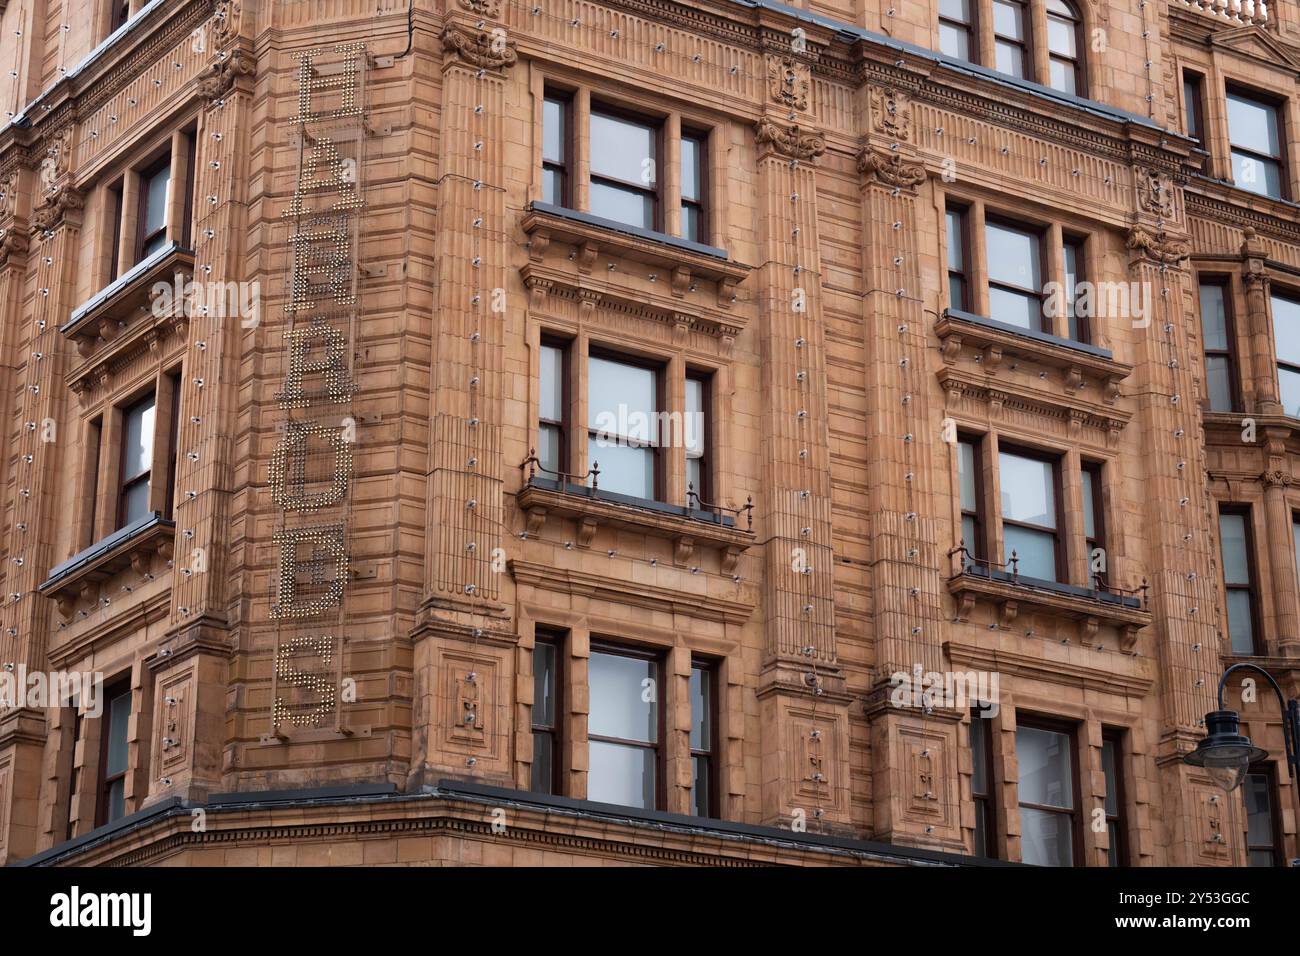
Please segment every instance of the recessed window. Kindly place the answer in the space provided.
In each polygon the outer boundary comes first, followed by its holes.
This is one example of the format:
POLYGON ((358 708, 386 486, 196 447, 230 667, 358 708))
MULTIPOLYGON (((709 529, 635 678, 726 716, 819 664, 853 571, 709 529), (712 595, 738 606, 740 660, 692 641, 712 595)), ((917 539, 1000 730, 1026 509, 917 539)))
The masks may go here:
POLYGON ((683 424, 683 440, 685 447, 688 490, 688 506, 696 508, 712 500, 709 471, 706 410, 709 404, 708 395, 709 383, 705 375, 697 373, 689 373, 686 378, 685 403, 685 418, 683 424))
POLYGON ((1058 581, 1059 520, 1056 464, 1052 461, 1019 453, 999 450, 999 464, 1004 558, 1010 568, 1014 552, 1018 575, 1052 581, 1058 581))
POLYGON ((1073 866, 1076 834, 1074 768, 1071 736, 1063 731, 1021 724, 1016 729, 1016 751, 1019 774, 1018 782, 1022 861, 1027 864, 1045 866, 1073 866))
POLYGON ((1293 538, 1298 574, 1300 574, 1300 513, 1293 513, 1293 538))
POLYGON ((1219 519, 1221 555, 1227 603, 1227 618, 1231 651, 1234 655, 1253 655, 1257 653, 1257 624, 1258 618, 1255 594, 1253 548, 1248 509, 1221 509, 1219 519))
POLYGON ((543 201, 559 206, 569 206, 569 162, 568 155, 571 137, 570 126, 571 107, 569 99, 558 94, 549 93, 544 97, 543 112, 543 201))
POLYGON ((705 244, 709 239, 705 211, 705 185, 707 173, 707 140, 706 135, 683 133, 680 142, 680 159, 681 237, 705 244))
POLYGON ((1271 296, 1271 304, 1278 374, 1279 396, 1285 415, 1300 416, 1300 298, 1276 294, 1271 296))
POLYGON ((660 684, 658 660, 653 657, 611 647, 593 645, 589 660, 590 710, 588 725, 589 753, 588 799, 650 810, 658 807, 659 712, 658 693, 660 684))
POLYGON ((1204 118, 1203 101, 1204 79, 1201 75, 1188 71, 1183 71, 1183 93, 1184 127, 1188 136, 1202 142, 1204 134, 1204 118))
POLYGON ((979 710, 972 710, 969 725, 969 744, 972 756, 972 798, 975 805, 974 855, 989 858, 996 857, 995 826, 995 815, 992 792, 993 766, 992 744, 989 721, 980 714, 979 710))
POLYGON ((1063 288, 1064 307, 1067 323, 1066 331, 1069 338, 1075 341, 1089 341, 1090 335, 1087 318, 1077 307, 1077 298, 1079 283, 1084 280, 1084 241, 1067 237, 1063 240, 1062 249, 1064 275, 1063 288))
POLYGON ((590 117, 590 201, 592 214, 619 222, 652 230, 659 229, 658 126, 649 122, 593 108, 590 117))
POLYGON ((961 541, 966 550, 965 567, 969 569, 974 566, 974 561, 984 559, 983 530, 983 499, 977 439, 963 437, 957 444, 958 454, 957 459, 962 531, 961 541))
POLYGON ((121 474, 118 527, 124 527, 150 514, 150 485, 154 453, 156 403, 154 393, 150 394, 122 411, 121 474))
POLYGON ((109 29, 110 34, 114 32, 127 23, 131 16, 130 3, 126 0, 110 0, 109 29))
POLYGON ((533 653, 533 682, 534 688, 531 724, 533 747, 530 788, 534 793, 561 794, 560 779, 559 726, 560 675, 559 636, 546 634, 536 637, 533 653))
POLYGON ((142 173, 140 189, 139 232, 136 261, 143 260, 167 244, 167 224, 171 185, 171 161, 169 155, 152 168, 142 173))
POLYGON ((128 731, 132 698, 129 684, 120 684, 105 692, 105 704, 101 730, 101 758, 100 789, 96 815, 96 825, 102 825, 119 819, 126 815, 125 787, 128 764, 128 731))
POLYGON ((167 146, 152 154, 152 158, 129 169, 119 178, 105 187, 101 206, 105 231, 102 241, 107 244, 105 260, 108 266, 108 275, 101 278, 105 281, 115 280, 135 265, 175 242, 186 248, 191 242, 195 149, 194 129, 173 133, 167 146))
POLYGON ((1079 40, 1081 29, 1081 19, 1074 7, 1065 0, 1046 0, 1046 11, 1049 64, 1049 84, 1052 88, 1071 94, 1077 94, 1082 86, 1079 59, 1079 40))
POLYGON ((972 48, 975 44, 974 33, 973 6, 976 0, 939 0, 939 35, 940 51, 947 55, 968 61, 972 61, 972 48))
POLYGON ((567 420, 568 348, 566 344, 542 342, 539 356, 539 406, 537 455, 541 469, 555 477, 568 471, 567 454, 567 433, 565 424, 567 420))
POLYGON ((588 462, 599 464, 598 485, 600 489, 645 499, 655 499, 657 494, 659 430, 659 395, 658 370, 644 365, 592 355, 588 361, 588 462))
POLYGON ((1269 867, 1280 866, 1283 855, 1279 843, 1280 828, 1278 824, 1278 817, 1274 775, 1271 765, 1252 769, 1246 775, 1242 788, 1247 818, 1247 845, 1248 865, 1252 867, 1269 867))
POLYGON ((1104 514, 1102 504, 1102 464, 1094 462, 1082 462, 1080 474, 1086 553, 1088 564, 1088 582, 1094 586, 1105 586, 1107 561, 1105 542, 1104 514))
MULTIPOLYGON (((1232 326, 1228 285, 1219 281, 1204 281, 1199 284, 1199 297, 1207 395, 1211 412, 1230 412, 1236 409, 1236 393, 1232 341, 1232 326)), ((1300 403, 1300 372, 1296 378, 1296 400, 1300 403)), ((1300 349, 1300 327, 1296 327, 1296 347, 1300 349)), ((1294 357, 1300 363, 1300 351, 1294 357)))
POLYGON ((969 294, 967 226, 965 210, 949 207, 945 212, 948 271, 948 308, 969 312, 970 307, 969 294))
POLYGON ((1277 106, 1267 100, 1230 89, 1227 94, 1227 109, 1234 184, 1249 191, 1276 198, 1283 198, 1283 147, 1277 106))
POLYGON ((992 6, 995 55, 995 67, 998 71, 1019 78, 1030 78, 1028 47, 1028 12, 1026 4, 1015 0, 993 0, 992 6))
POLYGON ((692 768, 691 814, 703 817, 718 817, 716 785, 715 749, 716 745, 716 670, 711 664, 693 661, 690 679, 691 719, 690 744, 692 768))
POLYGON ((1103 731, 1102 754, 1102 766, 1105 779, 1105 817, 1108 835, 1108 865, 1115 868, 1126 864, 1127 858, 1123 817, 1124 799, 1123 795, 1121 734, 1115 731, 1103 731))
POLYGON ((1029 330, 1053 331, 1043 328, 1042 287, 1042 261, 1040 235, 1036 232, 1005 223, 987 222, 985 229, 986 253, 988 266, 990 318, 1029 330))

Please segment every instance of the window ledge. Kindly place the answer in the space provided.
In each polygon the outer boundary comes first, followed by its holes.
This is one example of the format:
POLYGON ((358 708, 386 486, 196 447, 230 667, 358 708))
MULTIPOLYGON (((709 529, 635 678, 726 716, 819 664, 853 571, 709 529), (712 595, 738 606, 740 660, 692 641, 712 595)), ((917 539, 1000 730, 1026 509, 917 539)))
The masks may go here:
POLYGON ((550 516, 575 520, 578 525, 578 546, 589 546, 598 528, 603 525, 675 540, 675 561, 685 564, 690 559, 698 545, 722 550, 722 571, 732 574, 742 554, 755 542, 752 531, 738 529, 732 516, 642 499, 556 480, 534 477, 517 494, 517 503, 527 516, 527 536, 536 536, 550 516))
POLYGON ((64 618, 71 618, 78 600, 92 597, 94 585, 130 566, 142 575, 148 572, 152 555, 156 553, 166 561, 171 561, 174 545, 175 522, 154 512, 118 530, 51 569, 48 579, 38 586, 38 592, 55 600, 64 618))
POLYGON ((1119 396, 1119 384, 1133 371, 1133 366, 1115 361, 1110 350, 1045 333, 1024 329, 992 319, 948 308, 936 324, 936 332, 941 341, 943 361, 948 365, 955 365, 965 348, 974 349, 987 374, 997 369, 1007 355, 1016 355, 1065 372, 1063 391, 1072 396, 1086 386, 1089 379, 1100 382, 1104 403, 1114 404, 1119 396))
POLYGON ((59 331, 76 342, 84 358, 88 354, 87 347, 93 348, 96 340, 112 341, 127 323, 129 314, 137 307, 150 312, 151 290, 155 283, 167 279, 168 288, 173 287, 175 273, 182 273, 187 281, 193 276, 194 253, 174 242, 145 258, 73 311, 68 321, 61 326, 59 331))
POLYGON ((521 223, 522 230, 530 236, 529 255, 531 263, 540 263, 546 249, 553 240, 573 245, 579 272, 590 275, 600 254, 615 255, 664 269, 674 296, 681 297, 689 290, 694 279, 701 278, 718 283, 718 305, 728 309, 735 298, 735 287, 752 271, 750 266, 729 260, 726 250, 534 200, 521 223))
POLYGON ((969 622, 974 606, 981 601, 998 605, 998 615, 994 627, 1009 631, 1022 606, 1030 611, 1041 611, 1081 622, 1081 644, 1092 645, 1100 625, 1115 627, 1120 633, 1120 648, 1125 651, 1134 651, 1138 632, 1151 623, 1152 617, 1138 597, 1113 593, 1011 574, 997 569, 983 570, 956 573, 948 582, 948 590, 957 600, 956 620, 969 622))

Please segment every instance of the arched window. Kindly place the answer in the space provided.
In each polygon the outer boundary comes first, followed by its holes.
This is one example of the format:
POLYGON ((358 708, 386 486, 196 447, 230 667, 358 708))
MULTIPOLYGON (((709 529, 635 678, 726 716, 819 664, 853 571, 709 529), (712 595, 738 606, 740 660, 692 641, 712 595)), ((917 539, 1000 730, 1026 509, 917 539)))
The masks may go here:
POLYGON ((1074 6, 1067 0, 1046 0, 1049 66, 1049 84, 1052 88, 1071 94, 1082 94, 1083 82, 1080 53, 1080 38, 1082 27, 1082 19, 1074 6))

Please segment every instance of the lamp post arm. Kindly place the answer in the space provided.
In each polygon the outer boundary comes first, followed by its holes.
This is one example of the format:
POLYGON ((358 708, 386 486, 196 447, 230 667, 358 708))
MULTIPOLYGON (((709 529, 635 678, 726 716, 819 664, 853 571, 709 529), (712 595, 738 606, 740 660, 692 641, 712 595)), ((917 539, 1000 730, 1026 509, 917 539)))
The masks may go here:
POLYGON ((1226 710, 1224 693, 1229 675, 1238 670, 1251 670, 1263 675, 1275 692, 1279 702, 1282 719, 1285 755, 1290 775, 1296 779, 1300 779, 1300 702, 1287 699, 1281 687, 1271 673, 1259 665, 1247 662, 1239 662, 1228 667, 1221 676, 1218 688, 1218 705, 1220 710, 1226 710))

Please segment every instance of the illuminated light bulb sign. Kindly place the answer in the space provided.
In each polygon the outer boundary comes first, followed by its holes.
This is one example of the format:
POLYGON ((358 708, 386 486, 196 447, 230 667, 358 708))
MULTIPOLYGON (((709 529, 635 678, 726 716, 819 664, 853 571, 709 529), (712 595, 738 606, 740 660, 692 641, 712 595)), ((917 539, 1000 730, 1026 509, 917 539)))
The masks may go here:
POLYGON ((283 380, 274 397, 284 415, 269 465, 269 488, 279 518, 273 541, 278 554, 269 616, 278 626, 272 678, 270 741, 291 739, 291 731, 348 733, 342 722, 341 699, 346 590, 349 578, 349 533, 356 419, 351 415, 357 312, 364 153, 367 55, 363 43, 347 43, 294 53, 297 100, 290 122, 296 134, 298 183, 282 218, 288 223, 283 380))

